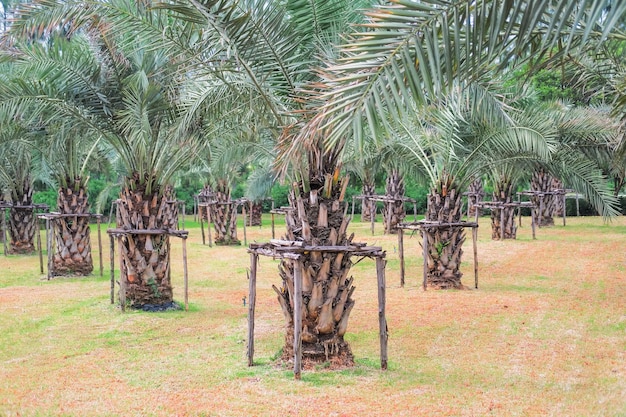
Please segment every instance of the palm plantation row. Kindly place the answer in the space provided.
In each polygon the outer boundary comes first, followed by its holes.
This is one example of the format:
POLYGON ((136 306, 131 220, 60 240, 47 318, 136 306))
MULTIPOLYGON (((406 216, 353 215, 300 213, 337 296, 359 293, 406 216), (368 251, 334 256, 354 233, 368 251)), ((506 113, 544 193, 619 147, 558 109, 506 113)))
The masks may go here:
MULTIPOLYGON (((122 240, 121 274, 128 283, 126 299, 136 306, 171 302, 168 231, 175 222, 172 184, 180 173, 205 172, 216 193, 229 198, 231 180, 242 165, 251 165, 250 198, 259 201, 278 178, 294 185, 289 202, 298 212, 287 225, 286 239, 319 246, 350 245, 344 196, 351 171, 369 188, 381 167, 392 173, 391 188, 401 189, 402 174, 430 187, 426 220, 457 222, 461 215, 461 195, 476 178, 488 178, 495 187, 494 198, 509 202, 519 181, 535 172, 536 183, 552 184, 552 176, 584 195, 601 215, 609 217, 618 213, 616 195, 624 181, 624 158, 619 146, 625 100, 621 83, 626 3, 611 1, 502 2, 498 1, 393 1, 380 5, 365 1, 301 1, 224 0, 152 2, 47 0, 33 3, 4 3, 0 95, 0 181, 12 206, 10 221, 32 224, 33 165, 59 189, 57 208, 61 214, 88 214, 86 195, 89 167, 104 161, 112 165, 120 175, 117 227, 129 231, 153 230, 156 234, 127 233, 122 240), (533 70, 554 67, 585 96, 578 105, 540 102, 520 81, 533 70), (613 190, 608 186, 607 175, 615 179, 613 190)), ((320 305, 341 305, 329 334, 337 336, 339 323, 347 322, 353 295, 350 256, 308 254, 302 262, 317 294, 304 293, 305 309, 316 319, 320 305)), ((440 264, 441 253, 433 254, 431 286, 461 289, 459 268, 463 232, 454 229, 450 234, 435 236, 434 248, 446 248, 451 258, 440 264)), ((284 283, 278 294, 288 322, 293 321, 293 267, 284 261, 279 271, 284 283)), ((78 219, 69 217, 58 227, 84 238, 62 239, 56 244, 89 247, 89 236, 78 219)), ((31 236, 11 236, 14 246, 31 236)), ((309 343, 320 344, 316 336, 309 343)))

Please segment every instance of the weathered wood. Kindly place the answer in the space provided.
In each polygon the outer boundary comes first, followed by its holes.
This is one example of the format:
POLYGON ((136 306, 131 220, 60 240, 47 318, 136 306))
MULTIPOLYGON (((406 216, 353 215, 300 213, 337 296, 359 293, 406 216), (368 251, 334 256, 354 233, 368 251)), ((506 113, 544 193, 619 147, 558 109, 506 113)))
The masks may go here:
POLYGON ((404 253, 403 238, 404 232, 402 228, 398 228, 398 249, 400 264, 400 281, 401 287, 404 287, 405 281, 405 264, 404 253))
MULTIPOLYGON (((201 228, 202 244, 204 245, 206 244, 204 227, 204 223, 202 213, 202 206, 198 205, 199 214, 200 228, 201 228)), ((206 208, 207 213, 208 212, 208 208, 206 208)), ((210 229, 210 224, 208 226, 210 229)))
POLYGON ((102 245, 101 228, 101 216, 97 216, 96 218, 97 222, 98 240, 99 261, 100 273, 101 278, 103 275, 103 249, 102 245))
POLYGON ((294 376, 296 380, 301 380, 302 355, 302 278, 302 262, 298 259, 293 262, 294 272, 294 376))
MULTIPOLYGON (((39 256, 40 268, 40 273, 42 274, 44 273, 43 258, 42 249, 41 238, 41 234, 40 225, 38 220, 36 220, 37 228, 37 248, 39 256)), ((6 238, 6 235, 2 237, 6 238)))
POLYGON ((386 291, 385 268, 386 261, 380 257, 376 257, 376 264, 378 287, 378 311, 379 327, 380 351, 381 369, 387 370, 388 362, 387 350, 388 332, 385 313, 386 305, 386 291))
POLYGON ((477 249, 477 232, 478 230, 475 226, 472 230, 473 251, 474 257, 474 272, 475 284, 475 288, 478 289, 478 270, 477 249))
POLYGON ((271 225, 272 235, 272 239, 275 239, 275 216, 274 212, 271 212, 271 225))
POLYGON ((505 210, 503 206, 501 209, 500 207, 500 240, 503 241, 505 240, 505 210))
POLYGON ((423 233, 423 240, 422 244, 423 254, 423 288, 425 292, 427 288, 428 265, 427 261, 429 252, 428 251, 428 234, 425 230, 423 233))
POLYGON ((184 295, 185 311, 188 311, 188 279, 187 246, 186 248, 187 237, 182 237, 182 253, 183 257, 184 289, 184 295))
POLYGON ((562 207, 563 205, 562 212, 563 226, 566 226, 566 198, 565 191, 562 196, 562 207))
POLYGON ((6 209, 7 208, 3 207, 2 212, 2 230, 3 238, 4 256, 8 256, 7 242, 8 238, 7 239, 6 216, 6 209))
POLYGON ((254 321, 256 298, 256 281, 258 258, 258 253, 250 253, 250 266, 249 283, 248 306, 248 344, 247 348, 248 366, 253 366, 254 346, 254 321))
MULTIPOLYGON (((242 204, 242 209, 243 225, 244 241, 244 245, 248 246, 247 245, 247 241, 246 222, 247 217, 246 213, 245 204, 246 203, 242 204)), ((233 209, 236 210, 236 208, 233 209)))
POLYGON ((48 217, 46 220, 46 226, 47 234, 46 232, 47 242, 47 253, 48 259, 47 268, 48 266, 47 275, 47 279, 50 280, 52 273, 52 243, 54 234, 54 230, 51 227, 51 221, 48 217))
POLYGON ((126 277, 123 271, 124 271, 123 265, 124 259, 124 253, 123 251, 121 237, 117 235, 118 251, 119 249, 120 269, 119 294, 119 300, 121 309, 124 313, 126 309, 126 277))
POLYGON ((209 248, 213 246, 212 235, 211 226, 212 218, 211 211, 210 211, 208 206, 206 207, 207 223, 207 228, 209 244, 209 248))
POLYGON ((114 300, 115 282, 115 275, 114 252, 114 236, 109 234, 110 240, 110 300, 112 305, 116 301, 114 300))

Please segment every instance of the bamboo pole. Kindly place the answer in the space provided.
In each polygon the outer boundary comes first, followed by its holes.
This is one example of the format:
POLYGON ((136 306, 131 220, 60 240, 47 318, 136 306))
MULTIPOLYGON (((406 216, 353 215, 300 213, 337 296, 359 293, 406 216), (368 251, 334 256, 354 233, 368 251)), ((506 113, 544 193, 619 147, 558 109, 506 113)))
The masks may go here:
POLYGON ((188 311, 188 278, 187 255, 187 249, 186 245, 187 237, 183 235, 182 240, 182 248, 183 260, 184 282, 184 295, 185 311, 188 311))
POLYGON ((402 228, 398 228, 398 249, 400 264, 400 281, 401 287, 404 287, 405 283, 405 261, 404 256, 403 235, 404 233, 402 228))
POLYGON ((294 345, 294 376, 296 380, 301 380, 302 345, 301 341, 302 327, 302 264, 300 259, 294 260, 294 345))
MULTIPOLYGON (((203 218, 201 210, 201 206, 198 206, 199 216, 200 225, 201 229, 202 243, 204 246, 206 243, 205 238, 204 225, 203 218)), ((207 211, 208 213, 208 209, 207 207, 207 211)))
POLYGON ((256 279, 258 258, 258 254, 251 252, 250 257, 251 266, 250 264, 249 285, 248 319, 248 344, 247 348, 248 366, 253 366, 254 346, 254 321, 256 298, 256 279))
MULTIPOLYGON (((243 203, 242 206, 243 227, 244 237, 244 246, 247 246, 247 238, 246 227, 247 217, 245 205, 247 204, 243 203)), ((236 205, 232 205, 234 206, 233 209, 236 210, 236 205)))
POLYGON ((478 270, 477 249, 477 229, 478 231, 477 225, 476 227, 472 227, 472 239, 473 243, 474 265, 475 287, 477 290, 478 288, 478 270))
POLYGON ((101 278, 103 275, 103 250, 102 246, 101 229, 101 220, 100 216, 97 216, 97 221, 98 243, 99 259, 100 273, 101 278))
POLYGON ((423 249, 423 289, 426 290, 427 288, 427 282, 428 266, 427 262, 428 250, 428 239, 427 235, 428 231, 426 228, 423 228, 423 245, 422 243, 423 249))
POLYGON ((114 304, 115 278, 114 254, 114 237, 111 233, 110 238, 110 298, 111 304, 114 304))
POLYGON ((42 249, 40 227, 40 223, 37 219, 36 221, 37 229, 37 247, 39 255, 40 271, 41 275, 42 274, 44 273, 43 258, 42 249))
POLYGON ((386 302, 385 266, 386 262, 382 257, 376 257, 376 265, 378 285, 378 310, 379 326, 380 348, 381 369, 387 370, 387 365, 388 359, 387 352, 388 332, 385 314, 386 302))

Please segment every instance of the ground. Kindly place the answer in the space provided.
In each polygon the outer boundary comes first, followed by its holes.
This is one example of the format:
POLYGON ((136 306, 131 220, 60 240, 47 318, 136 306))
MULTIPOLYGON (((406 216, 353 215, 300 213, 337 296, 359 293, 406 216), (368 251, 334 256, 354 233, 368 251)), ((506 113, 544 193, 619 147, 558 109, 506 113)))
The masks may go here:
MULTIPOLYGON (((62 415, 67 416, 411 416, 626 416, 626 238, 626 218, 619 218, 606 225, 598 217, 568 218, 568 225, 539 229, 533 242, 527 218, 515 241, 492 241, 488 218, 481 219, 479 231, 479 288, 463 291, 422 291, 421 284, 422 261, 418 236, 405 237, 407 284, 401 289, 396 235, 382 236, 382 223, 371 237, 368 223, 354 222, 350 227, 358 240, 387 250, 387 314, 389 333, 389 371, 380 371, 375 263, 367 259, 354 267, 356 301, 347 334, 357 365, 352 369, 329 371, 323 366, 303 372, 301 381, 294 381, 292 371, 274 364, 283 342, 283 317, 270 285, 280 283, 276 261, 262 257, 259 268, 254 367, 247 367, 246 352, 248 283, 245 275, 251 258, 244 247, 203 247, 198 224, 189 221, 189 311, 159 313, 123 312, 109 303, 108 238, 104 250, 104 277, 99 277, 96 257, 95 277, 42 279, 37 256, 0 256, 0 416, 62 415)), ((172 266, 175 300, 183 301, 181 241, 174 238, 172 266)), ((463 284, 473 287, 471 238, 465 244, 463 284)), ((267 217, 262 228, 247 227, 247 240, 266 241, 272 236, 267 217)))

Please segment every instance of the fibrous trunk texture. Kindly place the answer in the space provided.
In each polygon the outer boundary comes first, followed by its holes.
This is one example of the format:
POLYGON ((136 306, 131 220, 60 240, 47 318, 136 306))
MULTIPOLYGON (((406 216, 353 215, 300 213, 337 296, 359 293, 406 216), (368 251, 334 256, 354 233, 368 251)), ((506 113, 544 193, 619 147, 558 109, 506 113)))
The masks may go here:
MULTIPOLYGON (((491 211, 492 240, 511 239, 516 239, 516 234, 515 207, 511 207, 493 208, 491 211), (502 217, 504 220, 504 236, 501 236, 502 228, 502 217)), ((513 203, 513 185, 511 181, 503 180, 497 183, 496 183, 493 194, 493 202, 502 203, 513 203)))
POLYGON ((385 233, 394 234, 398 231, 397 225, 404 220, 405 214, 404 202, 403 200, 405 193, 405 187, 403 178, 398 170, 394 169, 387 178, 386 185, 385 195, 394 201, 384 201, 384 214, 383 219, 384 221, 385 233))
MULTIPOLYGON (((426 259, 427 267, 427 286, 434 289, 464 288, 461 282, 462 273, 459 269, 462 255, 462 245, 465 240, 464 228, 456 225, 443 228, 421 228, 422 239, 425 233, 428 240, 428 251, 426 259)), ((455 223, 460 221, 461 217, 462 202, 461 195, 456 189, 448 189, 441 193, 433 189, 428 196, 426 220, 447 223, 455 223)))
POLYGON ((222 180, 218 180, 214 198, 215 203, 210 205, 211 213, 211 218, 213 222, 216 235, 215 242, 218 245, 240 245, 241 243, 237 236, 237 227, 236 223, 237 217, 237 202, 231 200, 231 191, 227 181, 222 180))
MULTIPOLYGON (((150 234, 129 234, 120 238, 121 268, 122 279, 126 279, 126 299, 131 307, 141 308, 147 304, 154 305, 164 305, 172 302, 172 290, 170 274, 170 244, 169 237, 166 233, 150 234)), ((122 229, 175 230, 178 221, 177 216, 177 204, 168 202, 171 190, 162 191, 158 186, 147 193, 143 182, 138 182, 139 174, 128 180, 129 186, 123 188, 118 205, 117 227, 122 229)))
MULTIPOLYGON (((375 216, 375 212, 376 202, 366 198, 363 198, 362 202, 361 213, 361 222, 371 222, 373 216, 375 216)), ((371 196, 375 194, 375 184, 372 182, 364 182, 362 188, 362 196, 371 196)))
POLYGON ((470 218, 476 216, 476 210, 478 210, 478 216, 482 215, 481 210, 474 205, 483 201, 485 194, 481 178, 476 178, 470 185, 468 191, 469 191, 468 202, 469 207, 468 210, 468 215, 470 218))
MULTIPOLYGON (((212 189, 210 185, 205 185, 198 195, 198 203, 208 203, 212 202, 214 198, 214 194, 212 189)), ((202 220, 207 221, 208 219, 207 215, 207 211, 204 207, 199 210, 202 220)))
MULTIPOLYGON (((352 366, 354 362, 350 348, 344 338, 347 328, 349 315, 355 303, 351 296, 354 290, 353 278, 348 276, 352 265, 349 252, 337 253, 323 253, 316 250, 302 256, 302 280, 303 302, 302 325, 302 354, 304 365, 324 362, 344 366, 352 366)), ((290 195, 290 202, 296 210, 286 212, 287 235, 284 239, 304 241, 307 245, 324 246, 349 246, 353 236, 347 237, 346 234, 349 218, 346 214, 346 203, 343 198, 348 179, 344 178, 340 183, 328 174, 324 192, 324 182, 311 183, 311 192, 297 191, 297 195, 290 195)), ((282 279, 282 288, 273 287, 276 292, 286 320, 286 337, 283 352, 283 359, 289 362, 293 357, 294 268, 291 260, 283 260, 279 268, 282 279)))
POLYGON ((36 218, 32 200, 33 190, 31 182, 27 179, 25 180, 21 190, 13 196, 13 205, 9 211, 9 225, 10 245, 9 252, 15 254, 29 254, 36 251, 34 240, 36 225, 36 218))
POLYGON ((248 206, 249 210, 246 217, 246 224, 249 226, 261 226, 262 220, 262 202, 250 202, 248 206))
MULTIPOLYGON (((532 195, 531 200, 536 206, 534 213, 536 213, 535 224, 541 227, 554 225, 555 197, 554 195, 547 194, 542 197, 532 195)), ((548 192, 552 191, 554 177, 543 169, 539 169, 533 172, 531 180, 531 191, 538 192, 548 192)))
MULTIPOLYGON (((51 274, 55 276, 62 276, 73 275, 82 276, 89 275, 93 270, 93 263, 91 254, 89 217, 61 217, 54 220, 55 228, 54 232, 56 248, 53 259, 51 274)), ((86 190, 79 177, 75 182, 75 186, 58 189, 57 208, 60 214, 89 214, 89 206, 86 190)))

